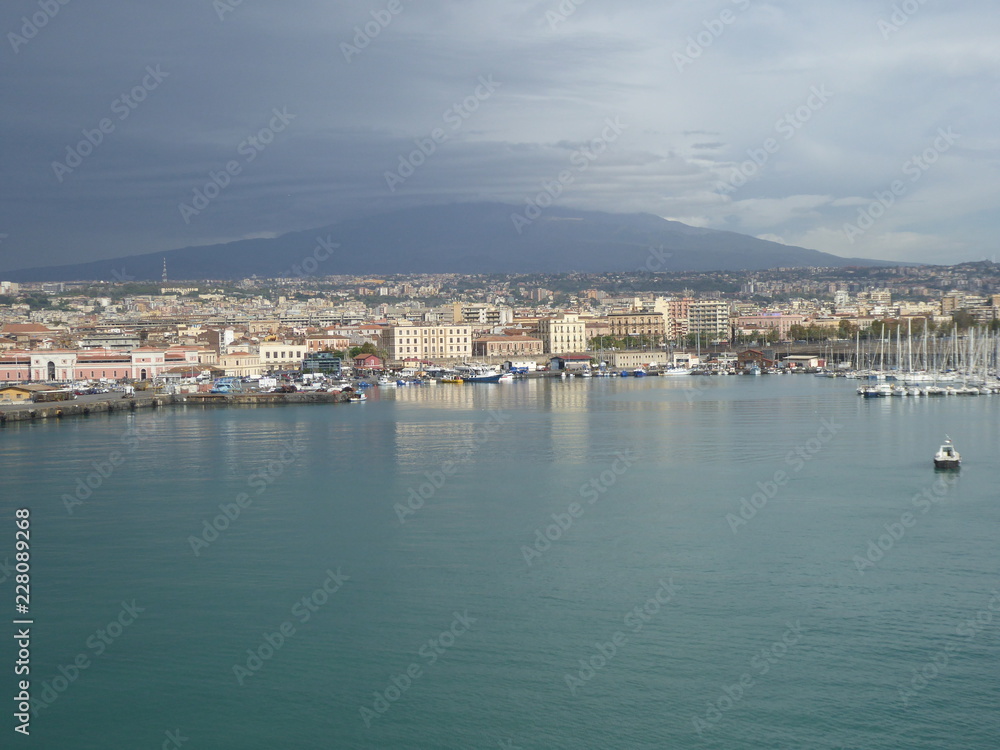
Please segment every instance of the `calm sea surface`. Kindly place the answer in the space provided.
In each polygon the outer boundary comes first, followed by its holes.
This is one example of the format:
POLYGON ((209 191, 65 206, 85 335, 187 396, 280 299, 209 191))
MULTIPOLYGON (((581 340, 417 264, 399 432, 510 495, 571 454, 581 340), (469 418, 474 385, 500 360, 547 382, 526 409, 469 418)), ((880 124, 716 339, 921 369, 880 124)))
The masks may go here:
MULTIPOLYGON (((859 400, 852 380, 774 377, 602 379, 384 389, 364 404, 207 410, 194 407, 9 426, 0 431, 2 478, 0 561, 13 558, 14 508, 29 507, 32 515, 31 690, 38 703, 28 742, 13 734, 14 652, 9 634, 0 653, 7 708, 2 745, 62 750, 132 750, 175 746, 212 749, 721 748, 853 749, 1000 748, 1000 396, 859 400), (930 458, 947 432, 965 459, 959 478, 934 473, 930 458)), ((13 579, 0 584, 7 628, 14 631, 13 579)))

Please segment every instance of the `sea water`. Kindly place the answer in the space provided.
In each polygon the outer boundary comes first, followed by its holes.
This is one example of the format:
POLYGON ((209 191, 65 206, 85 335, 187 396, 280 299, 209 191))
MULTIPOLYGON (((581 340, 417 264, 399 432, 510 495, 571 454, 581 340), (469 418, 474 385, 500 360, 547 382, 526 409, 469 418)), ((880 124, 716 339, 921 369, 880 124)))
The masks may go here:
MULTIPOLYGON (((532 380, 511 383, 372 389, 367 403, 249 408, 182 407, 6 426, 0 433, 3 477, 0 561, 14 561, 14 509, 31 513, 31 746, 55 750, 289 748, 800 748, 804 749, 995 748, 1000 740, 1000 490, 1000 397, 858 399, 851 380, 769 376, 532 380), (947 433, 964 456, 959 475, 934 473, 931 457, 947 433)), ((15 647, 9 635, 0 657, 8 699, 16 695, 15 647)), ((1 574, 0 595, 14 621, 14 579, 1 574)), ((5 746, 15 746, 13 701, 8 700, 5 746)))

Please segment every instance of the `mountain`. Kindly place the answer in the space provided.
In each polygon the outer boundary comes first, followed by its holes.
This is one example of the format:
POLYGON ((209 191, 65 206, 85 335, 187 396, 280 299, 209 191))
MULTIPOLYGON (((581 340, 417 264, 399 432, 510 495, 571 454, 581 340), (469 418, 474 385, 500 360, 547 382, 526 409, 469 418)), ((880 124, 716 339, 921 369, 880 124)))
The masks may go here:
POLYGON ((379 275, 414 273, 548 273, 571 272, 757 270, 779 267, 831 267, 894 265, 886 262, 842 257, 731 232, 697 228, 649 214, 617 214, 549 207, 530 221, 519 207, 496 203, 467 203, 409 209, 349 220, 313 230, 289 233, 275 238, 242 240, 223 244, 193 247, 79 264, 23 269, 3 274, 9 281, 109 280, 159 280, 165 257, 170 279, 228 279, 330 274, 379 275))

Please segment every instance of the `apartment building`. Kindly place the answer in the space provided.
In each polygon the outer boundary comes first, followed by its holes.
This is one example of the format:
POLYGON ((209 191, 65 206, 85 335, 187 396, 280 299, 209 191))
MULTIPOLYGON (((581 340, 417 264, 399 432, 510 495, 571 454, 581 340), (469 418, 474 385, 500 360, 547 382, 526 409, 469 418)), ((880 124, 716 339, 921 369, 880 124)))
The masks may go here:
POLYGON ((717 338, 729 338, 729 308, 727 302, 720 300, 698 300, 690 303, 687 310, 688 332, 705 334, 717 338))
POLYGON ((386 328, 383 334, 384 347, 390 360, 417 359, 462 359, 472 357, 472 327, 468 325, 394 325, 386 328))
POLYGON ((608 316, 611 337, 620 339, 626 337, 641 337, 661 339, 666 335, 664 315, 658 312, 644 313, 632 313, 612 314, 608 316))
POLYGON ((543 341, 546 353, 564 353, 583 352, 587 350, 586 323, 575 313, 562 313, 555 317, 540 319, 538 323, 539 336, 543 341))

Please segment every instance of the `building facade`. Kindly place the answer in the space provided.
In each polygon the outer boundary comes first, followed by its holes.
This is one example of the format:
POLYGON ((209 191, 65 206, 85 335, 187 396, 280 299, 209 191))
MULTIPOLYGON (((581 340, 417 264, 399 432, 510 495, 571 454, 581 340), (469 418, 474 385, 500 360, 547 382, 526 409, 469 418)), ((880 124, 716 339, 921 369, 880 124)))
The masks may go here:
POLYGON ((384 347, 390 360, 419 359, 462 359, 472 357, 472 327, 467 325, 394 325, 385 329, 383 336, 384 347))
POLYGON ((521 335, 497 335, 476 338, 473 343, 473 355, 479 357, 487 357, 517 355, 541 355, 545 349, 542 339, 521 335))
POLYGON ((611 338, 622 339, 626 337, 644 337, 648 339, 662 340, 666 334, 664 315, 656 312, 649 313, 632 313, 612 314, 608 316, 611 338))
POLYGON ((285 342, 270 341, 261 343, 257 346, 260 363, 266 369, 299 369, 304 358, 308 352, 308 344, 294 344, 285 342))
POLYGON ((706 334, 713 338, 729 338, 729 305, 723 300, 698 300, 689 304, 687 312, 688 322, 688 333, 706 334))
POLYGON ((552 318, 544 318, 539 320, 538 325, 539 336, 543 342, 545 353, 566 353, 583 352, 587 350, 586 323, 580 320, 579 315, 574 313, 564 313, 552 318))
POLYGON ((172 348, 166 349, 142 348, 127 352, 115 350, 9 350, 0 354, 0 382, 14 383, 33 382, 69 382, 83 380, 146 380, 158 377, 169 368, 188 363, 198 363, 198 348, 172 348))

